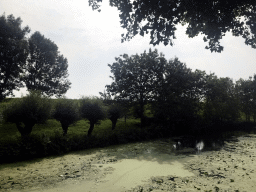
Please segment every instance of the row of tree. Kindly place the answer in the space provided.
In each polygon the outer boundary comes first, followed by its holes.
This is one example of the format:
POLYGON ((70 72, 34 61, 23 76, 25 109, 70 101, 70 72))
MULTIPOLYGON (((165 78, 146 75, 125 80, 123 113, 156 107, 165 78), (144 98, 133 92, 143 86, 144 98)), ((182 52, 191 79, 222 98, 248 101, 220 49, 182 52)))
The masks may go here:
POLYGON ((37 91, 32 91, 26 96, 19 99, 15 99, 3 112, 4 120, 7 122, 15 123, 18 130, 23 137, 30 135, 35 124, 41 124, 46 122, 49 118, 53 118, 60 122, 63 130, 63 135, 67 135, 68 128, 70 125, 75 124, 78 120, 85 119, 89 121, 90 126, 88 131, 88 135, 91 136, 95 124, 101 122, 99 121, 107 118, 112 121, 112 130, 115 129, 116 123, 118 118, 122 117, 122 112, 121 107, 115 104, 107 105, 109 106, 104 105, 102 100, 96 97, 84 97, 79 100, 78 101, 64 98, 59 98, 57 101, 51 100, 37 91))
POLYGON ((119 102, 128 102, 138 106, 138 113, 143 125, 147 119, 144 114, 146 104, 151 106, 151 111, 155 119, 158 123, 179 124, 190 123, 195 120, 202 119, 208 123, 219 121, 234 121, 239 119, 242 112, 246 114, 246 118, 249 122, 251 116, 256 117, 256 75, 248 80, 239 79, 235 84, 230 78, 219 78, 213 73, 207 75, 205 71, 197 70, 193 71, 189 68, 177 58, 167 61, 162 53, 158 54, 158 51, 149 49, 149 52, 130 56, 124 54, 119 57, 115 58, 116 62, 109 66, 111 70, 113 83, 106 85, 106 93, 100 93, 103 98, 112 99, 119 102))
POLYGON ((53 96, 54 95, 59 96, 65 93, 70 87, 71 83, 67 80, 68 74, 68 62, 66 58, 59 53, 57 45, 52 41, 44 37, 40 32, 36 31, 28 38, 26 37, 30 32, 30 28, 27 26, 23 28, 21 27, 22 21, 20 18, 15 18, 12 14, 6 17, 3 14, 0 18, 0 95, 0 101, 8 96, 13 95, 13 90, 17 90, 25 85, 28 90, 39 90, 49 96, 53 96))

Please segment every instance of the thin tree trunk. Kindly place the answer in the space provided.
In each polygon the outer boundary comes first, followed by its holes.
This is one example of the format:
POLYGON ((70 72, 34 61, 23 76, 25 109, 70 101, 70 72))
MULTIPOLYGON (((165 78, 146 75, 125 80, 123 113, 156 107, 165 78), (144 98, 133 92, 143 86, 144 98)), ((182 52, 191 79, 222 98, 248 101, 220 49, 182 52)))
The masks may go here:
POLYGON ((141 123, 141 127, 145 126, 144 125, 145 120, 144 117, 144 103, 142 99, 141 98, 140 105, 140 113, 141 123))
POLYGON ((24 137, 29 136, 32 131, 32 129, 35 124, 36 123, 27 124, 26 123, 24 127, 21 126, 21 123, 16 123, 16 125, 18 129, 18 130, 20 133, 22 137, 24 137))
POLYGON ((94 123, 92 122, 90 122, 90 127, 88 131, 88 136, 91 136, 91 134, 94 128, 94 123))
POLYGON ((112 130, 114 130, 116 126, 117 120, 118 119, 111 120, 112 122, 112 130))
POLYGON ((67 134, 68 129, 68 125, 64 124, 61 123, 63 131, 63 136, 66 136, 67 134))

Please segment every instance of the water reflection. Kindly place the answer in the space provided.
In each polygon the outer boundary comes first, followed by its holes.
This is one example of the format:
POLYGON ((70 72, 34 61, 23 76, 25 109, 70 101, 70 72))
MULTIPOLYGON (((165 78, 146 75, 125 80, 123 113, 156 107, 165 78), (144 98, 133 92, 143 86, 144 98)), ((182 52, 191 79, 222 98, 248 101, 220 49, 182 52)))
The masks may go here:
POLYGON ((190 137, 182 137, 174 139, 173 150, 178 153, 193 153, 199 155, 202 151, 217 150, 221 149, 224 144, 224 141, 219 139, 213 140, 215 139, 201 139, 190 137), (191 149, 189 150, 184 150, 186 149, 191 149), (191 152, 188 152, 189 151, 191 152))
POLYGON ((173 147, 176 151, 177 150, 181 148, 181 142, 179 140, 176 145, 176 142, 174 145, 173 143, 173 147))
POLYGON ((200 154, 201 150, 202 151, 204 147, 204 142, 201 140, 200 142, 196 143, 196 146, 197 154, 200 154))

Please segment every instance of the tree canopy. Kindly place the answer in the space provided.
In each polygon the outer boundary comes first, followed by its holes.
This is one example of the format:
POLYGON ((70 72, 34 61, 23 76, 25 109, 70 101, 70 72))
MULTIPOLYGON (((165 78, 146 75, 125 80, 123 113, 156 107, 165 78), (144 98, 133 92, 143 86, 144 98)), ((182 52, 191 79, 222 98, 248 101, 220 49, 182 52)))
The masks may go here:
POLYGON ((23 28, 21 26, 22 21, 19 17, 15 19, 13 15, 6 16, 2 15, 0 18, 0 101, 4 99, 7 96, 13 95, 13 90, 18 89, 23 86, 22 82, 20 80, 20 76, 23 71, 24 66, 25 66, 28 53, 28 44, 26 38, 26 36, 30 31, 29 27, 27 26, 23 28))
POLYGON ((111 65, 107 65, 111 68, 111 72, 113 73, 113 77, 111 77, 114 81, 111 85, 107 85, 107 91, 118 100, 128 100, 137 103, 140 107, 140 112, 139 117, 143 118, 144 105, 149 101, 153 99, 156 93, 154 88, 156 87, 162 77, 163 73, 164 66, 166 61, 162 54, 158 54, 157 50, 152 51, 150 48, 148 53, 145 52, 139 55, 138 54, 130 56, 130 57, 126 54, 120 55, 120 57, 115 58, 116 62, 111 65))
POLYGON ((31 91, 27 96, 20 98, 22 99, 17 99, 3 111, 3 115, 6 122, 8 122, 15 123, 19 132, 20 132, 22 136, 29 136, 32 131, 33 126, 36 124, 42 124, 46 122, 49 117, 50 119, 51 111, 51 103, 49 99, 41 94, 40 92, 36 91, 31 91))
POLYGON ((79 114, 78 103, 75 103, 73 100, 65 98, 59 98, 57 102, 52 116, 58 121, 60 122, 63 130, 63 135, 67 135, 68 128, 71 124, 75 124, 79 119, 79 114))
POLYGON ((237 95, 235 91, 235 86, 232 80, 233 79, 227 78, 229 77, 223 78, 218 78, 215 74, 211 74, 206 76, 207 82, 206 80, 205 93, 205 97, 203 114, 206 120, 210 120, 214 122, 217 122, 225 120, 231 120, 233 121, 238 119, 240 115, 239 108, 239 103, 237 95))
POLYGON ((38 90, 49 96, 60 96, 65 93, 70 88, 71 82, 67 79, 68 75, 68 62, 66 58, 59 53, 57 45, 51 40, 46 38, 38 31, 34 33, 28 38, 27 36, 31 30, 28 26, 21 28, 22 21, 20 18, 16 18, 12 15, 8 15, 7 18, 4 13, 0 18, 0 101, 9 96, 13 96, 13 90, 19 90, 19 88, 24 87, 24 82, 29 91, 32 90, 38 90))
POLYGON ((67 70, 68 66, 68 61, 64 56, 59 54, 58 48, 56 44, 49 39, 45 38, 40 32, 35 32, 29 39, 29 56, 27 62, 25 73, 23 79, 29 91, 30 90, 39 90, 46 94, 50 96, 55 95, 59 96, 65 93, 70 87, 71 83, 67 80, 68 72, 67 70))
MULTIPOLYGON (((220 41, 227 32, 231 32, 235 36, 242 36, 245 40, 245 44, 249 45, 253 48, 256 48, 256 25, 256 1, 248 0, 177 0, 138 0, 134 1, 126 0, 109 0, 110 6, 118 8, 121 26, 127 30, 127 34, 122 34, 122 42, 131 39, 138 34, 143 35, 150 33, 150 44, 157 45, 162 42, 165 45, 173 45, 173 39, 176 39, 175 32, 178 24, 187 25, 186 35, 192 38, 196 36, 200 33, 204 35, 203 40, 209 44, 205 47, 212 52, 219 52, 223 51, 223 46, 220 45, 220 41)), ((93 10, 100 10, 100 3, 103 0, 88 0, 93 10)))
POLYGON ((88 131, 88 136, 90 136, 91 135, 94 128, 94 125, 98 123, 99 124, 101 120, 105 119, 106 117, 106 111, 103 104, 103 101, 101 100, 97 97, 82 97, 81 101, 80 110, 81 117, 86 119, 89 121, 90 125, 90 127, 88 131))
POLYGON ((246 117, 246 121, 250 121, 250 118, 252 114, 255 122, 256 120, 256 74, 254 74, 253 78, 251 77, 250 76, 248 80, 245 80, 241 78, 236 82, 236 89, 240 102, 240 110, 244 113, 246 117))

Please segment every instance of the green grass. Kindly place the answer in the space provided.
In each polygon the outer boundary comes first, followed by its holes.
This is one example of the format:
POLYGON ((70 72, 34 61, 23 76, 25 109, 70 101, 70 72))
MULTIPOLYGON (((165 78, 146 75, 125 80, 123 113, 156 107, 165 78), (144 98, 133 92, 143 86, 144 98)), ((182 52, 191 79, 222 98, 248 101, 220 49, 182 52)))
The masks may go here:
POLYGON ((34 126, 30 137, 22 138, 15 125, 10 123, 3 123, 0 127, 0 161, 1 163, 13 161, 18 161, 53 155, 58 155, 73 151, 97 147, 103 147, 111 145, 120 144, 147 139, 145 129, 141 129, 139 125, 140 121, 139 119, 127 119, 126 124, 122 118, 118 122, 115 130, 112 130, 112 122, 109 120, 105 120, 95 126, 91 136, 87 136, 89 125, 88 121, 84 120, 79 120, 76 124, 69 127, 67 136, 62 136, 62 129, 60 123, 54 119, 50 119, 45 124, 39 125, 38 124, 34 126))
MULTIPOLYGON (((56 131, 62 132, 61 123, 54 119, 50 119, 44 124, 37 124, 34 126, 31 134, 36 135, 38 135, 45 134, 49 136, 53 136, 54 135, 56 131)), ((0 141, 12 140, 18 138, 16 137, 20 137, 20 134, 17 129, 15 124, 11 123, 7 123, 3 122, 0 126, 0 141)), ((87 135, 87 134, 89 127, 89 121, 85 120, 81 120, 76 123, 77 124, 71 125, 68 129, 68 136, 71 137, 78 135, 87 135)), ((107 132, 114 132, 110 129, 112 128, 112 123, 109 119, 101 121, 99 124, 96 124, 92 133, 92 135, 96 136, 97 135, 103 135, 107 132)), ((141 123, 139 119, 127 119, 127 123, 125 123, 123 119, 119 119, 116 126, 115 132, 119 131, 123 131, 127 129, 129 129, 136 124, 137 124, 141 123)))

